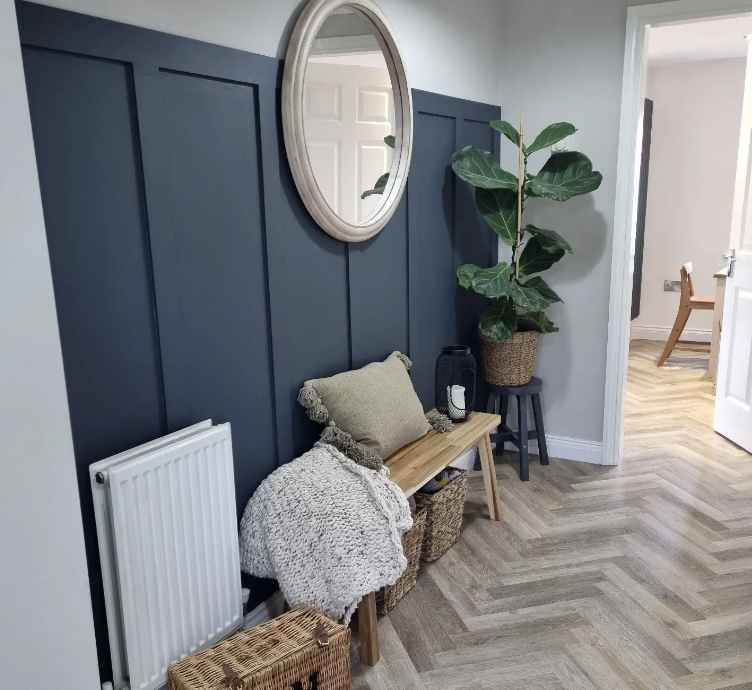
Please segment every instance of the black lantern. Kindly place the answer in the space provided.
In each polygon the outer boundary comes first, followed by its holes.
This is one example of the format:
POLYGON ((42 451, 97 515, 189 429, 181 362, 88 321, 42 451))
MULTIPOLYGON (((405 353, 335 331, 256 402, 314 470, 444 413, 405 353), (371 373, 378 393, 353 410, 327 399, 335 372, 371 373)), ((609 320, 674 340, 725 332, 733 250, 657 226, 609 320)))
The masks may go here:
POLYGON ((474 407, 476 383, 476 362, 470 351, 470 347, 459 345, 452 345, 443 347, 436 363, 435 380, 435 406, 438 412, 444 414, 454 422, 459 423, 466 421, 474 407))

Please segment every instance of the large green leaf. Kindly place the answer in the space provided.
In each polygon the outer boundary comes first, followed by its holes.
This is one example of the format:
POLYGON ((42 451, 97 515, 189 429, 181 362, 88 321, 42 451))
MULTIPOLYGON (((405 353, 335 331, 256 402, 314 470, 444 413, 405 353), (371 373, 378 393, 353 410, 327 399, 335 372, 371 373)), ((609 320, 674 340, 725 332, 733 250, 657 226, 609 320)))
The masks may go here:
POLYGON ((553 251, 562 249, 571 254, 573 250, 566 240, 554 231, 539 228, 533 225, 529 224, 523 228, 523 232, 531 235, 537 238, 543 248, 553 251))
POLYGON ((520 258, 520 277, 543 271, 549 268, 563 257, 565 253, 564 248, 553 249, 546 246, 542 245, 538 237, 532 237, 525 245, 520 258))
POLYGON ((517 216, 517 192, 507 189, 485 189, 478 187, 475 196, 477 208, 494 231, 506 244, 512 246, 516 238, 517 216))
POLYGON ((361 199, 364 199, 372 195, 381 195, 384 191, 388 182, 389 177, 389 173, 384 173, 376 182, 374 188, 363 192, 361 195, 361 199))
POLYGON ((542 312, 532 312, 519 314, 517 318, 517 331, 537 331, 541 333, 549 333, 558 332, 559 328, 555 326, 551 320, 542 312))
POLYGON ((582 153, 576 152, 564 152, 553 154, 537 175, 527 182, 526 190, 533 195, 557 201, 565 201, 573 197, 594 191, 600 186, 602 179, 601 172, 593 171, 590 159, 582 153))
POLYGON ((490 126, 501 133, 517 147, 519 148, 520 144, 520 138, 519 131, 509 122, 501 120, 494 120, 490 122, 490 126))
MULTIPOLYGON (((538 275, 527 280, 523 285, 525 287, 535 289, 543 298, 549 302, 549 304, 556 302, 562 302, 562 300, 556 292, 538 275)), ((542 306, 541 310, 547 308, 542 306)))
POLYGON ((504 340, 512 336, 517 329, 517 316, 515 306, 513 300, 506 298, 497 300, 489 309, 487 309, 481 317, 479 325, 481 333, 492 340, 499 341, 504 340))
POLYGON ((393 149, 395 148, 395 136, 393 135, 388 135, 384 137, 384 143, 388 146, 393 149))
POLYGON ((472 280, 476 273, 482 269, 476 265, 472 264, 465 264, 460 266, 457 272, 458 283, 462 287, 468 289, 472 289, 472 280))
POLYGON ((525 283, 521 283, 516 279, 512 282, 511 295, 517 305, 527 311, 532 312, 536 312, 545 310, 555 301, 561 301, 555 293, 539 278, 534 278, 525 283), (545 287, 543 290, 539 289, 539 285, 533 281, 539 280, 545 287), (552 299, 552 295, 557 299, 552 299))
POLYGON ((556 143, 573 134, 578 130, 571 124, 564 122, 559 122, 548 126, 537 136, 533 142, 527 149, 528 154, 538 151, 551 146, 556 143))
POLYGON ((452 158, 452 167, 455 173, 463 180, 477 187, 488 189, 506 189, 517 190, 518 181, 515 176, 501 168, 495 157, 489 152, 480 150, 473 146, 467 146, 454 154, 452 158))
POLYGON ((515 268, 504 262, 500 262, 494 267, 482 269, 472 264, 465 264, 459 268, 457 274, 459 284, 466 289, 470 289, 486 297, 493 299, 510 295, 512 288, 511 278, 515 268))

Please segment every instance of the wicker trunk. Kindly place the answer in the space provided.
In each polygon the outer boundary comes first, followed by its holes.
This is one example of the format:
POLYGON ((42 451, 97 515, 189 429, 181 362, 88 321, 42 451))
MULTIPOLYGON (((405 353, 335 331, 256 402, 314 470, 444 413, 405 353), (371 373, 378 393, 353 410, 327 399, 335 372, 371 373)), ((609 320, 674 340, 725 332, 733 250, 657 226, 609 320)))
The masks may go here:
POLYGON ((509 339, 501 341, 494 341, 479 333, 481 345, 481 359, 485 380, 490 384, 500 386, 517 386, 526 385, 532 377, 538 340, 540 333, 535 331, 515 332, 509 339))
POLYGON ((415 498, 417 506, 426 511, 426 522, 421 555, 422 561, 435 561, 457 542, 460 536, 463 517, 464 506, 467 493, 468 478, 466 470, 458 470, 462 473, 439 491, 433 494, 426 494, 416 493, 415 498))
POLYGON ((268 622, 232 636, 216 645, 173 664, 168 668, 168 682, 170 690, 290 690, 311 690, 346 690, 350 688, 349 629, 335 623, 305 605, 268 622), (326 629, 328 640, 315 634, 319 623, 326 629))
POLYGON ((382 615, 387 613, 415 586, 420 560, 424 531, 426 523, 426 511, 420 509, 413 520, 413 527, 402 535, 402 542, 404 554, 408 562, 405 570, 395 584, 383 588, 376 593, 376 602, 377 612, 382 615))

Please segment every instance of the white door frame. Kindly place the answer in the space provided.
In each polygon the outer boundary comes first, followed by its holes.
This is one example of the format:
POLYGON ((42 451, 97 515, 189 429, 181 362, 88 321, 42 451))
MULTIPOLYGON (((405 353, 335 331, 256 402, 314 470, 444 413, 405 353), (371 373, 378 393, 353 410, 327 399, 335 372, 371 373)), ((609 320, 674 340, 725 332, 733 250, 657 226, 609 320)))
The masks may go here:
POLYGON ((609 311, 603 435, 602 465, 615 465, 620 462, 623 452, 624 420, 624 407, 629 345, 629 316, 631 305, 630 265, 631 251, 631 229, 634 223, 634 178, 642 80, 645 61, 645 39, 647 27, 694 21, 722 16, 742 16, 752 12, 752 0, 673 0, 675 1, 628 7, 619 138, 609 311))

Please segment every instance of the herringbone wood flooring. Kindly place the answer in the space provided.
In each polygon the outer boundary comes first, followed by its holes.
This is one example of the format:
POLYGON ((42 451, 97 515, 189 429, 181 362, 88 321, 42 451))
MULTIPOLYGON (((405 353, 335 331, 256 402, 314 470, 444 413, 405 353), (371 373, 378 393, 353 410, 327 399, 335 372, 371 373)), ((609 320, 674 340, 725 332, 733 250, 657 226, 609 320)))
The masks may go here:
POLYGON ((357 641, 353 651, 353 688, 378 690, 672 690, 752 689, 752 457, 712 432, 713 383, 707 376, 708 347, 681 345, 663 369, 654 366, 662 344, 638 340, 630 352, 626 450, 624 461, 617 469, 552 459, 550 467, 531 464, 531 482, 519 482, 515 466, 502 461, 496 468, 505 511, 503 524, 488 521, 481 476, 472 476, 461 541, 435 563, 423 564, 417 586, 388 616, 379 619, 382 659, 374 668, 363 668, 357 659, 357 641))

